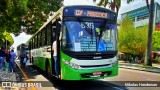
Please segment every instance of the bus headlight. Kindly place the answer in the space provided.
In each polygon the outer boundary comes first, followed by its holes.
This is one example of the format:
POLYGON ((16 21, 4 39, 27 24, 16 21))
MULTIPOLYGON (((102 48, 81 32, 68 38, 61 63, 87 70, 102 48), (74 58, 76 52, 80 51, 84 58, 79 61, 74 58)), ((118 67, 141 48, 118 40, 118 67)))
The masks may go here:
POLYGON ((70 62, 66 60, 64 60, 64 63, 69 66, 75 69, 79 69, 80 66, 74 63, 70 62))
POLYGON ((112 63, 112 65, 113 67, 117 65, 118 61, 116 61, 112 63))

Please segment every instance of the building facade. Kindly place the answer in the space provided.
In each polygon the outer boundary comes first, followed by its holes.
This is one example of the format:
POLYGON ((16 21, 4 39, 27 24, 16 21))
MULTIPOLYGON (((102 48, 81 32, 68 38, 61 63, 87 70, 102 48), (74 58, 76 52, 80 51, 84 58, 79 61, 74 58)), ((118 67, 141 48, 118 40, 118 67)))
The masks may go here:
MULTIPOLYGON (((147 6, 143 6, 143 7, 138 8, 131 11, 126 12, 122 14, 121 13, 121 17, 122 19, 126 17, 127 16, 134 21, 134 24, 136 28, 139 27, 146 25, 149 21, 149 12, 147 6)), ((156 1, 154 4, 154 12, 153 25, 154 29, 160 31, 160 6, 156 1)))

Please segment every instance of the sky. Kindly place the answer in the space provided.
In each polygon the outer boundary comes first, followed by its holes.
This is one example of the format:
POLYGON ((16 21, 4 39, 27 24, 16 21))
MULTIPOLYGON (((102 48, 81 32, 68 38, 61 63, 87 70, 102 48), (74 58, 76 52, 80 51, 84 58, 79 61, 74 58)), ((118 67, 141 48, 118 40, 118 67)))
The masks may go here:
MULTIPOLYGON (((129 4, 126 3, 126 0, 122 0, 120 9, 119 10, 118 19, 121 19, 121 14, 126 12, 129 11, 133 10, 137 8, 142 7, 146 5, 145 0, 134 0, 134 2, 132 2, 129 4)), ((14 45, 13 43, 12 47, 16 48, 19 44, 24 43, 30 38, 31 38, 31 35, 26 35, 25 33, 21 33, 20 35, 16 37, 12 34, 11 34, 14 40, 14 45)), ((95 3, 93 3, 93 0, 64 0, 64 4, 65 6, 70 5, 95 5, 95 3)), ((155 0, 156 3, 157 1, 160 5, 160 0, 155 0)), ((98 2, 99 0, 96 1, 98 2)))

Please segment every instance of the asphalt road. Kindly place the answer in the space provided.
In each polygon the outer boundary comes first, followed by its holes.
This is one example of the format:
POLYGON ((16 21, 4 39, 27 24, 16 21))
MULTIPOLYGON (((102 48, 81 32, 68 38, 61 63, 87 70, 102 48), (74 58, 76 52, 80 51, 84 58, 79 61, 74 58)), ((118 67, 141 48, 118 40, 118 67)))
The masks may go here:
MULTIPOLYGON (((48 87, 36 88, 36 90, 160 90, 160 87, 133 87, 123 86, 125 87, 120 86, 119 82, 117 81, 159 81, 160 83, 160 74, 156 73, 141 71, 128 69, 120 68, 119 71, 119 75, 115 77, 107 78, 98 80, 82 81, 63 81, 57 80, 55 77, 52 81, 47 79, 45 75, 45 73, 36 70, 36 68, 33 68, 31 64, 24 69, 23 70, 30 80, 34 82, 35 81, 45 81, 41 83, 45 86, 50 86, 48 87)), ((26 90, 22 88, 21 88, 21 90, 26 90)), ((123 84, 124 84, 124 82, 120 83, 123 84)), ((31 90, 33 90, 32 88, 31 90)), ((25 78, 24 79, 25 81, 25 78)))

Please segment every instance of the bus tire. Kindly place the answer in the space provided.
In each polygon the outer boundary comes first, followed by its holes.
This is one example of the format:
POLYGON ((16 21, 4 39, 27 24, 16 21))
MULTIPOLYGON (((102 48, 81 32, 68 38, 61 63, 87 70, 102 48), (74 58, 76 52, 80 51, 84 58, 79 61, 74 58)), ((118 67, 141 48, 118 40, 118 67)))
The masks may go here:
POLYGON ((52 77, 51 72, 51 68, 48 60, 47 59, 46 66, 46 70, 47 76, 50 80, 52 77))

